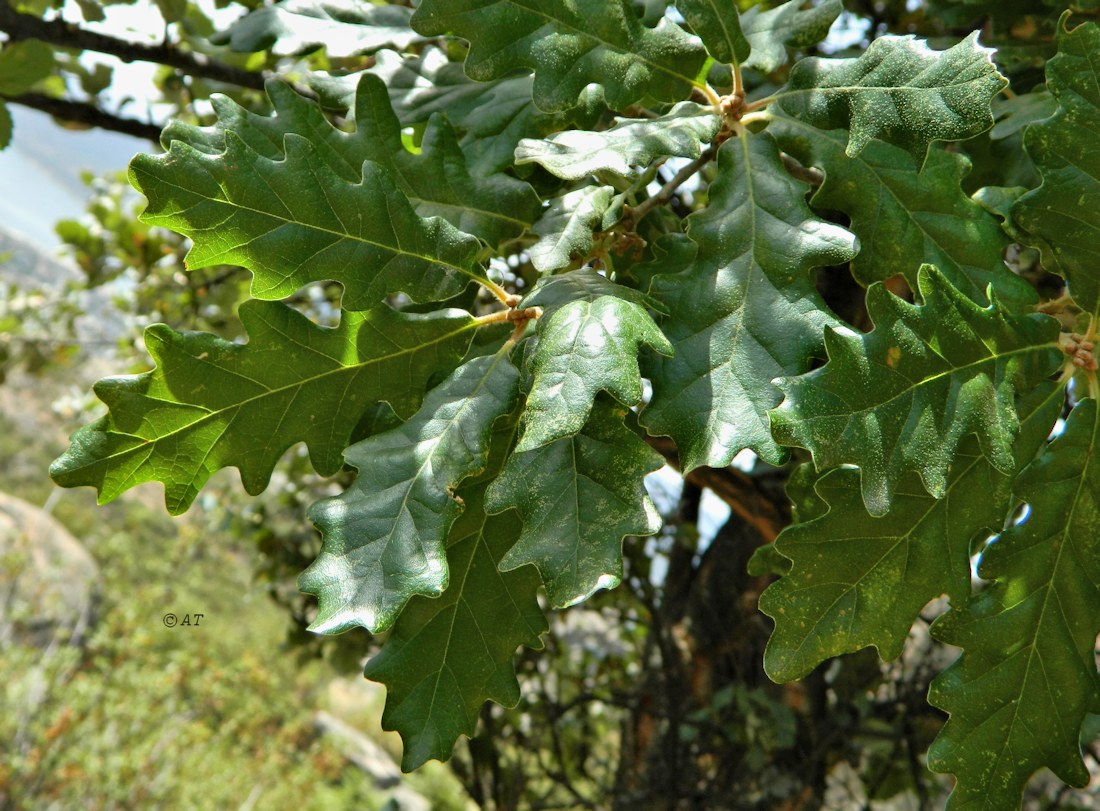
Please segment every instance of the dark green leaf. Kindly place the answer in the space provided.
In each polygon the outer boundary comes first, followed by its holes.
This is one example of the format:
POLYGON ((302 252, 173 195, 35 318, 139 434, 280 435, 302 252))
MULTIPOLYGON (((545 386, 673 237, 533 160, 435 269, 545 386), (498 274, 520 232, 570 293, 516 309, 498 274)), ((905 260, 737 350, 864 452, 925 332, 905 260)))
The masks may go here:
MULTIPOLYGON (((928 602, 947 592, 956 604, 966 603, 971 591, 970 550, 972 541, 1000 529, 1012 505, 1011 489, 1016 470, 1002 473, 983 456, 973 436, 960 443, 942 498, 928 496, 917 475, 909 474, 899 483, 890 512, 881 518, 869 515, 862 502, 859 469, 835 469, 816 481, 815 489, 828 511, 783 530, 776 542, 777 551, 791 561, 791 572, 768 588, 761 597, 759 608, 776 622, 764 659, 769 677, 781 682, 799 679, 827 658, 874 645, 885 660, 899 655, 916 617, 928 602)), ((1061 388, 1049 383, 1033 391, 1021 406, 1022 424, 1014 449, 1021 468, 1041 447, 1060 412, 1065 397, 1061 388)))
POLYGON ((867 292, 867 310, 876 327, 864 336, 845 329, 827 331, 825 342, 829 359, 824 366, 800 377, 778 381, 787 399, 771 413, 773 431, 778 441, 811 449, 818 470, 845 464, 860 466, 862 497, 871 516, 885 516, 893 501, 895 491, 906 471, 919 472, 925 489, 938 499, 947 492, 947 473, 963 436, 977 432, 982 451, 998 469, 1007 472, 1014 468, 1012 445, 1019 423, 1014 404, 1015 393, 1033 387, 1059 366, 1062 356, 1057 343, 1058 321, 1039 314, 1012 315, 995 302, 985 309, 954 289, 932 265, 922 267, 917 284, 923 305, 910 304, 875 283, 867 292))
POLYGON ((493 423, 514 406, 518 393, 519 374, 503 352, 470 360, 427 395, 420 410, 404 425, 354 444, 344 454, 347 463, 359 470, 355 481, 342 495, 317 502, 309 513, 325 539, 319 556, 299 578, 299 590, 319 596, 319 611, 309 629, 323 633, 338 633, 359 625, 375 633, 390 628, 412 595, 438 596, 449 584, 444 539, 462 508, 454 492, 462 480, 485 469, 493 423))
POLYGON ((644 476, 663 465, 664 459, 623 423, 623 410, 600 398, 593 408, 588 422, 580 433, 526 452, 514 452, 486 494, 486 510, 492 514, 516 508, 524 523, 518 540, 501 561, 498 568, 506 572, 531 563, 538 568, 552 606, 560 608, 583 601, 599 588, 614 588, 622 578, 622 541, 626 535, 650 535, 660 530, 660 518, 644 487, 644 476))
POLYGON ((645 27, 632 10, 630 0, 422 0, 412 20, 413 28, 427 36, 454 34, 471 43, 465 67, 469 77, 482 81, 499 78, 515 70, 527 68, 535 72, 533 95, 536 106, 549 113, 575 107, 582 92, 591 82, 602 86, 609 106, 620 111, 647 95, 666 101, 683 100, 697 82, 706 54, 691 36, 667 19, 661 19, 654 28, 645 27))
POLYGON ((1059 103, 1059 111, 1049 119, 1029 126, 1025 133, 1025 144, 1043 179, 1043 185, 1019 199, 1014 211, 1016 220, 1029 236, 1029 241, 1041 247, 1045 268, 1064 275, 1076 303, 1092 313, 1100 309, 1100 218, 1100 157, 1094 133, 1100 130, 1100 27, 1088 22, 1068 31, 1064 26, 1067 21, 1064 17, 1059 25, 1058 55, 1047 63, 1047 86, 1059 103))
POLYGON ((753 577, 772 575, 778 576, 788 574, 791 568, 791 561, 780 553, 774 542, 762 545, 755 550, 746 565, 746 572, 753 577))
POLYGON ((602 297, 611 296, 649 308, 660 310, 659 302, 639 291, 616 283, 589 267, 584 267, 562 275, 541 278, 530 292, 521 302, 522 307, 541 306, 548 315, 558 308, 575 301, 593 302, 602 297))
POLYGON ((781 398, 771 379, 808 370, 812 355, 820 351, 824 326, 837 323, 815 289, 812 268, 847 261, 854 255, 854 239, 847 231, 816 218, 805 203, 806 185, 790 177, 783 168, 774 139, 766 134, 730 139, 718 152, 718 176, 710 187, 708 208, 688 218, 688 235, 699 246, 693 262, 681 273, 656 276, 650 291, 672 314, 662 325, 676 352, 670 359, 655 358, 644 367, 653 384, 653 397, 640 419, 650 433, 674 437, 685 473, 702 465, 725 467, 741 449, 750 448, 770 463, 781 463, 787 454, 772 438, 767 413, 781 398))
POLYGON ((744 67, 752 67, 769 74, 788 62, 787 48, 804 48, 818 43, 826 37, 833 23, 843 10, 842 0, 826 0, 806 8, 806 0, 789 0, 773 9, 764 10, 764 5, 755 5, 741 15, 742 29, 751 46, 751 54, 742 63, 744 67))
POLYGON ((902 149, 873 139, 856 158, 845 155, 846 130, 824 131, 784 116, 773 122, 768 131, 774 132, 783 149, 804 163, 824 169, 826 179, 812 199, 813 205, 846 213, 851 219, 850 227, 860 239, 860 251, 852 263, 853 273, 863 286, 903 273, 911 289, 916 289, 919 266, 925 263, 935 264, 953 286, 981 305, 987 303, 986 290, 990 284, 1005 306, 1016 309, 1037 300, 1033 287, 1006 267, 1001 257, 1008 241, 996 219, 962 192, 961 181, 971 168, 966 156, 932 148, 923 167, 902 149))
POLYGON ((501 174, 476 179, 471 176, 452 129, 441 116, 432 116, 424 134, 421 154, 410 153, 402 143, 401 125, 390 106, 386 84, 376 76, 362 74, 351 111, 356 130, 348 133, 330 125, 317 104, 304 98, 283 82, 269 82, 267 89, 276 113, 274 117, 254 115, 224 96, 212 100, 219 120, 213 128, 197 128, 176 121, 167 127, 162 138, 166 145, 179 140, 212 155, 225 149, 226 133, 231 131, 259 155, 277 162, 285 157, 284 138, 291 133, 308 138, 317 154, 333 172, 349 183, 359 183, 366 160, 384 168, 422 217, 441 216, 461 231, 478 236, 493 245, 518 236, 534 222, 541 203, 529 184, 501 174))
POLYGON ((1054 114, 1059 108, 1058 103, 1053 94, 1044 89, 1036 88, 1026 94, 996 97, 990 106, 996 122, 989 134, 990 138, 996 140, 1002 139, 1020 132, 1029 125, 1047 118, 1054 114))
POLYGON ((533 383, 526 404, 523 433, 517 446, 517 452, 530 450, 579 432, 588 420, 594 399, 599 391, 607 391, 624 405, 633 406, 640 403, 643 391, 637 358, 642 345, 669 355, 673 348, 641 304, 615 295, 603 295, 592 299, 577 299, 551 309, 539 320, 537 330, 538 340, 529 362, 533 383))
POLYGON ((373 52, 385 47, 405 48, 423 39, 408 27, 413 11, 397 5, 375 5, 357 0, 280 0, 274 4, 252 10, 221 32, 211 37, 211 42, 223 45, 228 44, 233 51, 246 52, 269 50, 276 56, 300 55, 323 47, 330 58, 342 58, 373 52))
POLYGON ((1023 788, 1031 774, 1045 765, 1070 785, 1085 786, 1090 776, 1081 759, 1078 739, 1085 716, 1100 703, 1100 688, 1094 652, 1100 619, 1100 416, 1095 399, 1081 401, 1068 418, 1065 429, 1021 475, 1014 492, 1031 506, 1025 519, 1005 530, 983 555, 978 574, 994 583, 965 605, 958 604, 932 627, 936 637, 964 649, 961 658, 933 682, 928 699, 951 715, 929 752, 930 767, 957 775, 957 784, 948 806, 953 810, 1017 808, 1023 788))
POLYGON ((922 164, 931 141, 966 139, 989 129, 993 123, 989 102, 1007 83, 991 62, 991 51, 978 45, 976 32, 946 51, 932 51, 924 42, 911 36, 884 36, 875 40, 859 58, 837 59, 807 58, 793 66, 788 86, 775 95, 780 107, 787 113, 821 129, 850 129, 846 153, 856 157, 875 137, 907 149, 922 164))
POLYGON ((540 238, 528 251, 533 266, 543 274, 569 267, 576 259, 582 259, 588 256, 594 246, 594 232, 614 224, 622 207, 612 205, 616 195, 614 188, 607 186, 585 186, 553 200, 531 231, 540 238), (614 218, 612 222, 606 222, 609 216, 614 218))
POLYGON ((604 131, 568 130, 541 140, 525 139, 519 143, 515 155, 516 164, 538 163, 556 176, 569 180, 576 180, 604 170, 624 177, 633 173, 635 167, 646 167, 656 160, 667 157, 697 158, 720 129, 721 121, 712 109, 689 101, 678 104, 668 113, 657 118, 619 119, 615 125, 604 131))
MULTIPOLYGON (((474 733, 482 705, 489 699, 510 708, 518 702, 521 692, 511 663, 518 645, 541 648, 540 636, 548 627, 535 595, 542 581, 532 566, 501 573, 496 567, 521 530, 516 513, 488 516, 483 507, 487 476, 479 482, 459 488, 457 495, 465 503, 447 538, 447 561, 451 582, 440 598, 414 597, 402 612, 380 652, 367 663, 365 676, 385 684, 387 695, 382 727, 400 732, 404 743, 403 770, 413 770, 430 758, 447 760, 458 737, 474 733)), ((501 440, 510 441, 515 425, 505 436, 494 439, 494 448, 501 440)))
POLYGON ((0 150, 6 148, 10 143, 13 130, 13 121, 8 107, 4 102, 0 101, 0 150))
POLYGON ((147 328, 144 342, 158 367, 138 376, 106 378, 95 386, 96 395, 111 409, 106 416, 74 433, 70 449, 51 466, 51 475, 62 487, 95 486, 102 504, 143 481, 163 481, 168 509, 175 515, 186 510, 208 478, 221 467, 238 466, 245 489, 255 495, 265 488, 276 461, 296 442, 306 442, 316 470, 328 476, 341 468, 341 454, 368 405, 383 399, 403 418, 416 409, 430 376, 456 366, 468 347, 478 323, 468 313, 452 310, 426 316, 401 314, 384 307, 362 313, 346 313, 339 328, 319 327, 286 305, 253 301, 241 305, 240 318, 251 340, 242 346, 205 333, 178 333, 161 324, 147 328))
MULTIPOLYGON (((582 94, 580 106, 566 113, 547 114, 535 107, 532 98, 532 78, 530 74, 515 75, 489 82, 476 82, 466 76, 460 63, 450 62, 438 48, 428 48, 419 56, 403 56, 390 51, 379 52, 371 72, 384 80, 395 112, 404 126, 426 122, 434 113, 444 113, 449 121, 463 133, 461 143, 474 175, 486 175, 501 171, 511 166, 516 145, 523 137, 540 137, 575 124, 581 127, 591 126, 603 107, 599 102, 599 93, 592 88, 582 94)), ((321 77, 315 75, 312 83, 322 94, 350 108, 354 105, 355 77, 321 77)))
POLYGON ((743 32, 740 17, 736 3, 729 0, 676 0, 676 6, 694 33, 699 36, 710 55, 716 60, 723 63, 741 63, 749 55, 750 45, 743 32))
POLYGON ((343 305, 348 309, 368 309, 393 292, 404 292, 417 301, 442 300, 460 293, 471 279, 484 277, 476 261, 478 242, 439 218, 422 219, 385 170, 370 162, 363 163, 361 182, 349 182, 336 173, 310 139, 288 133, 284 139, 285 159, 275 161, 254 151, 233 131, 225 132, 225 151, 211 156, 177 140, 163 156, 139 155, 130 163, 130 182, 150 199, 142 221, 170 228, 195 240, 187 256, 188 268, 195 269, 221 264, 240 264, 253 272, 252 295, 262 299, 281 299, 314 281, 333 280, 344 285, 343 305))

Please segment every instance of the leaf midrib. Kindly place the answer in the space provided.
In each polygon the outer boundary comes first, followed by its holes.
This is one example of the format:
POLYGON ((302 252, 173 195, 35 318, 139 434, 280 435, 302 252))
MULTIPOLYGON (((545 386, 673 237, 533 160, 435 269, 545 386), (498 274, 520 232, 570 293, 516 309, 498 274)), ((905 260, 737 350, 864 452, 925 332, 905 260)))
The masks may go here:
MULTIPOLYGON (((696 87, 703 86, 693 77, 685 76, 657 63, 653 62, 634 50, 629 50, 618 44, 607 41, 595 35, 589 31, 580 29, 567 22, 544 11, 525 4, 519 0, 504 0, 506 2, 545 20, 554 23, 580 37, 596 41, 602 47, 635 57, 641 62, 655 70, 696 87)), ((487 11, 483 7, 477 11, 487 11)), ((628 29, 627 36, 631 36, 628 29)))
MULTIPOLYGON (((476 281, 481 281, 485 278, 476 272, 439 257, 424 255, 389 245, 361 236, 339 231, 317 224, 308 223, 282 216, 273 212, 265 211, 225 198, 212 197, 196 190, 187 188, 162 176, 155 175, 145 170, 134 167, 133 171, 141 172, 154 179, 158 185, 166 186, 208 202, 272 219, 289 226, 295 226, 312 230, 335 237, 337 241, 348 240, 358 242, 396 255, 416 259, 431 265, 438 265, 455 271, 476 281)), ((141 215, 141 219, 146 222, 162 218, 173 219, 180 216, 184 212, 175 212, 171 214, 147 213, 141 215)), ((249 245, 259 237, 252 237, 247 241, 228 250, 236 250, 249 245)), ((188 225, 188 230, 192 232, 206 230, 188 225)), ((215 181, 220 189, 224 192, 225 188, 215 181)), ((339 221, 338 215, 332 210, 333 216, 339 221)), ((223 255, 227 252, 222 250, 219 255, 223 255)), ((364 186, 360 183, 351 186, 364 186)), ((290 277, 284 276, 284 281, 290 277)))
MULTIPOLYGON (((1045 592, 1034 628, 1035 632, 1028 646, 1029 650, 1021 685, 1027 684, 1033 663, 1040 658, 1038 651, 1038 631, 1043 627, 1051 596, 1055 591, 1055 584, 1063 555, 1071 542, 1070 537, 1073 524, 1073 516, 1081 499, 1081 493, 1088 478, 1086 466, 1078 478, 1076 491, 1072 500, 1072 506, 1066 519, 1062 536, 1057 543, 1057 551, 1051 567, 1051 574, 1048 580, 1040 586, 1045 592)), ((1015 700, 1013 704, 1013 711, 1008 733, 1004 737, 1004 742, 995 759, 995 773, 1000 773, 999 765, 1013 737, 1012 732, 1016 726, 1023 701, 1015 700)), ((1100 419, 1100 407, 1094 413, 1093 426, 1090 437, 1088 458, 1094 459, 1098 426, 1100 419)), ((1053 701, 1053 706, 1058 706, 1059 702, 1053 701)))
MULTIPOLYGON (((235 410, 239 411, 259 400, 311 385, 327 378, 347 373, 356 374, 372 365, 385 362, 444 342, 480 325, 471 317, 471 319, 458 328, 441 336, 389 354, 368 359, 352 365, 342 365, 313 376, 276 388, 265 387, 264 391, 232 405, 210 410, 206 409, 207 413, 195 420, 154 438, 146 438, 130 433, 108 429, 113 434, 139 440, 139 444, 109 455, 96 458, 93 462, 74 468, 69 468, 66 472, 75 472, 123 458, 152 446, 163 440, 173 437, 197 427, 210 420, 235 410)), ((174 407, 183 405, 195 408, 205 408, 199 404, 184 403, 153 397, 149 397, 153 401, 174 407)), ((203 358, 193 358, 201 363, 213 366, 220 371, 224 370, 203 358)))

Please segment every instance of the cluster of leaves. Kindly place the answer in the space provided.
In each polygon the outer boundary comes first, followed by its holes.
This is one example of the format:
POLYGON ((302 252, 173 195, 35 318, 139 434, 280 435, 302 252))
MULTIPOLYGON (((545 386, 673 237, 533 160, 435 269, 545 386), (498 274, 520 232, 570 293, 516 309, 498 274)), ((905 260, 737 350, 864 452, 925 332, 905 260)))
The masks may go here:
POLYGON ((540 647, 544 608, 569 606, 621 581, 623 538, 657 533, 660 524, 643 479, 664 462, 645 437, 671 436, 683 471, 727 466, 746 449, 771 466, 809 458, 790 478, 797 519, 753 564, 780 575, 760 603, 776 624, 764 665, 775 680, 798 679, 826 658, 872 646, 894 658, 925 604, 945 593, 953 605, 933 633, 964 652, 933 684, 930 700, 952 716, 930 753, 930 764, 958 778, 952 807, 1016 805, 1029 776, 1044 765, 1075 786, 1087 780, 1077 741, 1086 715, 1100 705, 1093 650, 1100 616, 1100 472, 1095 345, 1100 288, 1095 274, 1097 159, 1087 134, 1100 124, 1100 28, 1062 16, 1043 94, 1012 95, 999 114, 1003 136, 1022 135, 1036 183, 963 191, 969 159, 941 143, 967 140, 993 127, 992 103, 1008 84, 974 34, 941 51, 912 36, 880 36, 853 58, 787 57, 824 39, 842 4, 794 1, 741 14, 733 4, 547 0, 421 0, 416 9, 370 4, 341 17, 312 4, 281 3, 246 17, 224 37, 231 47, 293 53, 333 41, 343 53, 374 53, 368 70, 309 76, 317 102, 276 81, 266 88, 275 114, 264 117, 221 97, 211 127, 174 121, 163 133, 164 155, 135 157, 129 178, 149 201, 143 220, 190 237, 189 270, 237 264, 252 272, 251 299, 239 308, 246 343, 155 325, 144 336, 155 369, 95 386, 109 413, 78 432, 51 472, 62 486, 94 485, 103 502, 142 482, 162 481, 169 511, 183 513, 215 471, 236 466, 248 493, 262 492, 287 449, 303 442, 318 474, 358 471, 347 491, 310 509, 325 544, 298 582, 319 600, 314 630, 390 632, 366 673, 389 688, 384 723, 404 736, 406 769, 449 754, 459 735, 471 734, 486 700, 512 705, 520 694, 512 662, 517 646, 540 647), (866 286, 865 325, 830 307, 816 280, 822 267, 866 286), (340 284, 339 324, 323 327, 285 302, 308 284, 340 284), (1042 267, 1065 281, 1052 296, 1002 259, 1010 243, 1038 248, 1042 267), (989 584, 971 597, 971 560, 989 584))

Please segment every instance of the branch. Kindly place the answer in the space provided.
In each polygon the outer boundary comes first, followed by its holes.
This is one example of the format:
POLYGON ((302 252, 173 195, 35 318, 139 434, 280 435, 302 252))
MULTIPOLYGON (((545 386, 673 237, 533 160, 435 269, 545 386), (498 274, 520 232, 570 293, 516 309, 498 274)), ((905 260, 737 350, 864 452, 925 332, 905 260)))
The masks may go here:
MULTIPOLYGON (((728 505, 733 513, 756 529, 765 542, 773 541, 780 531, 790 523, 789 509, 785 501, 778 503, 751 477, 731 467, 721 469, 705 467, 695 469, 686 476, 687 481, 701 488, 709 488, 728 505)), ((665 437, 647 437, 648 444, 662 454, 671 466, 680 470, 677 450, 672 440, 665 437)))
POLYGON ((180 70, 189 75, 248 88, 263 90, 265 77, 261 74, 224 64, 202 54, 182 50, 168 42, 154 45, 132 42, 85 29, 60 19, 44 20, 36 16, 15 11, 7 2, 0 2, 0 30, 10 36, 13 41, 33 38, 64 48, 93 51, 114 56, 125 62, 142 61, 169 66, 180 70))
POLYGON ((656 206, 668 203, 680 186, 699 171, 702 167, 716 156, 718 147, 712 144, 697 158, 683 168, 654 195, 630 210, 630 214, 636 224, 656 206))
POLYGON ((39 110, 64 121, 90 126, 122 133, 158 143, 161 131, 161 126, 135 119, 119 116, 100 109, 89 103, 55 98, 36 93, 28 93, 17 96, 0 96, 3 101, 28 107, 39 110))

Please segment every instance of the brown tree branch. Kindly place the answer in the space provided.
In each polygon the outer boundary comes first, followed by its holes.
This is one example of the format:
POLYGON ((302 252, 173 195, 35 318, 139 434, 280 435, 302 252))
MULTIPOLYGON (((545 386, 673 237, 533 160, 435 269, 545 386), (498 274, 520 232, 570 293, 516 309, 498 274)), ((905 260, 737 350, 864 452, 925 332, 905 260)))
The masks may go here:
MULTIPOLYGON (((785 499, 780 504, 761 488, 753 478, 731 467, 721 469, 701 467, 688 474, 685 480, 701 488, 709 488, 730 507, 731 511, 741 519, 755 528, 764 541, 772 541, 785 526, 790 523, 790 511, 785 499)), ((648 444, 662 454, 672 467, 680 469, 677 450, 672 440, 665 437, 645 437, 648 444)))
POLYGON ((170 43, 154 44, 137 43, 85 29, 60 19, 44 20, 36 16, 18 12, 6 2, 0 2, 0 32, 6 33, 14 41, 34 38, 60 47, 93 51, 114 56, 125 62, 142 61, 170 66, 189 75, 262 91, 265 79, 264 75, 225 64, 199 53, 182 50, 170 43))
POLYGON ((149 140, 155 143, 159 142, 161 126, 136 119, 119 116, 100 109, 89 103, 55 98, 35 93, 28 93, 16 96, 0 96, 3 101, 28 107, 39 110, 64 121, 113 131, 149 140))

